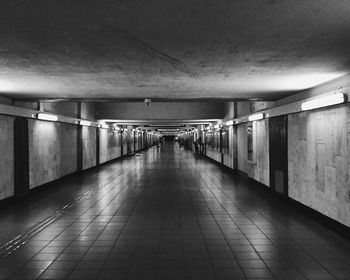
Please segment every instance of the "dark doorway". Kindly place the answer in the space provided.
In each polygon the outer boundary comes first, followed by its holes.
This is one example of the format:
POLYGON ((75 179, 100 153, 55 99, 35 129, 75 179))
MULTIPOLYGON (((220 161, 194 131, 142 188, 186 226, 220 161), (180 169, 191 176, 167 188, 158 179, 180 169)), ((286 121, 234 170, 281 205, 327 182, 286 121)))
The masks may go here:
POLYGON ((14 164, 15 192, 15 196, 20 197, 26 194, 29 190, 29 145, 28 138, 29 140, 28 132, 29 134, 28 127, 28 120, 23 117, 17 117, 14 122, 14 164))
POLYGON ((278 116, 270 119, 269 126, 269 146, 270 168, 270 180, 271 188, 275 190, 275 191, 284 195, 288 195, 288 159, 287 152, 288 154, 287 145, 287 116, 278 116))
POLYGON ((167 135, 162 137, 164 138, 164 141, 170 142, 174 142, 175 140, 175 136, 171 136, 167 135))

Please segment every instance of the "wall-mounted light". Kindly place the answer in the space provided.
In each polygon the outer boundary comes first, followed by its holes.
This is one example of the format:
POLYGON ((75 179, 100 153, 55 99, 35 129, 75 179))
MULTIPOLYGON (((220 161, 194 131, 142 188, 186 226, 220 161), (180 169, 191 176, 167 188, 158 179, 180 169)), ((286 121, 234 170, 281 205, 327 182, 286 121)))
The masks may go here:
POLYGON ((91 122, 90 121, 82 120, 80 121, 80 125, 85 126, 91 126, 91 122))
POLYGON ((109 125, 105 123, 100 124, 100 127, 106 129, 110 128, 109 127, 109 125))
POLYGON ((248 117, 248 120, 251 121, 255 121, 264 119, 265 116, 264 113, 258 113, 253 115, 252 115, 248 117))
POLYGON ((48 114, 44 113, 38 113, 37 116, 37 118, 41 120, 52 121, 57 121, 58 119, 59 118, 55 115, 48 114))
POLYGON ((230 126, 234 124, 234 120, 230 120, 225 123, 227 124, 225 125, 230 126))
POLYGON ((345 95, 342 93, 335 93, 331 94, 315 98, 311 100, 303 102, 301 105, 301 110, 310 110, 314 109, 333 105, 340 104, 345 102, 345 95))

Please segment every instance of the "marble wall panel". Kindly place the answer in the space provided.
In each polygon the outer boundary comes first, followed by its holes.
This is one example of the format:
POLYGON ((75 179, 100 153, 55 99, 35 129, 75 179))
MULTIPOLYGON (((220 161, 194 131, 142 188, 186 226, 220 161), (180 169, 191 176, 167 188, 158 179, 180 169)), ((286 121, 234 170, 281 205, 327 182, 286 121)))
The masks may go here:
POLYGON ((90 168, 96 165, 96 128, 83 126, 82 129, 82 134, 83 154, 83 170, 90 168))
POLYGON ((0 176, 0 200, 10 197, 14 195, 14 141, 14 117, 4 116, 0 115, 0 176))
POLYGON ((245 123, 237 126, 237 148, 238 166, 238 170, 248 174, 249 169, 248 165, 247 144, 247 124, 245 123))
POLYGON ((209 149, 207 149, 206 155, 210 158, 220 163, 221 163, 221 153, 217 151, 209 149))
POLYGON ((34 188, 54 180, 71 173, 77 171, 77 128, 75 125, 37 120, 29 120, 29 187, 34 188))
POLYGON ((121 150, 120 133, 116 133, 113 131, 105 129, 101 129, 100 132, 100 163, 103 163, 113 159, 115 159, 121 156, 121 150))
POLYGON ((253 137, 254 145, 253 143, 254 149, 254 160, 252 164, 250 164, 250 168, 248 172, 248 175, 253 178, 257 181, 264 184, 268 186, 270 185, 269 154, 269 123, 267 119, 265 120, 257 121, 253 122, 253 137))
POLYGON ((238 169, 257 181, 266 185, 269 186, 270 182, 269 177, 269 133, 268 120, 262 120, 253 122, 253 161, 248 161, 247 150, 247 124, 241 124, 237 126, 237 147, 238 165, 238 169))
POLYGON ((294 114, 288 116, 288 164, 289 186, 289 196, 294 199, 350 227, 350 156, 349 152, 350 132, 350 105, 344 105, 338 107, 294 114))

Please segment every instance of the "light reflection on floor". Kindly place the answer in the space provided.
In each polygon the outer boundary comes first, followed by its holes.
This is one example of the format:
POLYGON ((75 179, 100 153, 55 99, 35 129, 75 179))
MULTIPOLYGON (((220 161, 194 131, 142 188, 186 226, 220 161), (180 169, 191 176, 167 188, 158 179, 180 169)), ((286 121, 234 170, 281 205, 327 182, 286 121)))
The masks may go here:
MULTIPOLYGON (((81 178, 70 185, 70 191, 61 190, 65 195, 70 194, 70 199, 100 187, 97 191, 77 205, 62 217, 8 257, 0 260, 0 279, 208 279, 350 279, 350 242, 344 240, 305 216, 259 191, 244 178, 231 175, 212 162, 167 143, 160 148, 153 148, 137 157, 130 157, 105 166, 94 174, 87 174, 88 180, 81 178)), ((46 195, 48 200, 57 205, 53 185, 46 195)), ((17 212, 19 222, 24 213, 17 212)), ((41 211, 45 211, 47 204, 43 203, 41 211)), ((16 215, 8 209, 11 215, 16 215)))

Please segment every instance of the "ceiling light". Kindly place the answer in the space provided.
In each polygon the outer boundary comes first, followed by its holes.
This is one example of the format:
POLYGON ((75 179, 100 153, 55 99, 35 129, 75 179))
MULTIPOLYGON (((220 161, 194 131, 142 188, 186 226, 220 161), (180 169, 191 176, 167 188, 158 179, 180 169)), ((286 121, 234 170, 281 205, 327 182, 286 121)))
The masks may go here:
POLYGON ((85 126, 91 126, 91 122, 90 121, 82 120, 80 121, 80 125, 85 126))
POLYGON ((248 117, 249 122, 250 121, 253 121, 260 120, 264 118, 264 113, 257 113, 259 114, 255 114, 248 117))
POLYGON ((42 120, 53 121, 57 121, 58 119, 59 118, 55 115, 48 114, 44 113, 38 113, 37 116, 38 119, 42 120))
POLYGON ((345 102, 345 95, 342 93, 334 93, 329 95, 318 97, 313 99, 302 103, 301 106, 301 110, 310 110, 323 107, 339 104, 345 102))
POLYGON ((234 124, 234 121, 232 120, 228 121, 226 123, 227 126, 230 126, 234 124))

